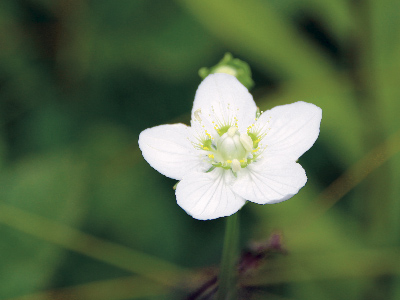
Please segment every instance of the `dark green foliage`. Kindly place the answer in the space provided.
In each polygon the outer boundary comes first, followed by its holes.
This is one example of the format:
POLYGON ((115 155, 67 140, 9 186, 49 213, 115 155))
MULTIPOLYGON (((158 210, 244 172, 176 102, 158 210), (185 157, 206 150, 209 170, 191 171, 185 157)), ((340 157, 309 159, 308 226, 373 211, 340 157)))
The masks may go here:
POLYGON ((0 300, 32 295, 24 300, 67 299, 179 299, 194 291, 215 274, 214 269, 178 289, 166 289, 160 282, 172 278, 161 273, 179 266, 195 271, 219 264, 223 237, 223 220, 201 222, 189 217, 176 203, 173 187, 176 182, 164 177, 150 167, 141 156, 137 143, 139 133, 146 128, 166 123, 188 122, 195 91, 201 80, 197 73, 200 68, 215 66, 227 51, 250 65, 255 85, 252 92, 261 110, 301 100, 314 103, 323 109, 321 132, 315 146, 300 159, 310 180, 295 198, 281 204, 261 206, 249 203, 241 211, 241 243, 243 247, 253 240, 266 240, 274 230, 281 232, 288 255, 271 258, 266 265, 260 264, 257 275, 243 282, 246 299, 400 299, 400 184, 400 138, 390 136, 399 130, 398 114, 400 110, 400 42, 399 1, 271 1, 185 0, 175 1, 91 1, 1 0, 0 9, 0 300), (126 248, 102 251, 104 244, 95 243, 97 256, 90 254, 90 238, 69 232, 68 227, 126 248), (337 177, 350 170, 347 178, 328 192, 320 195, 337 177), (67 287, 51 298, 36 293, 67 287), (160 264, 159 274, 148 274, 160 264), (145 262, 138 253, 152 256, 145 262), (379 149, 366 159, 362 159, 373 149, 379 149))

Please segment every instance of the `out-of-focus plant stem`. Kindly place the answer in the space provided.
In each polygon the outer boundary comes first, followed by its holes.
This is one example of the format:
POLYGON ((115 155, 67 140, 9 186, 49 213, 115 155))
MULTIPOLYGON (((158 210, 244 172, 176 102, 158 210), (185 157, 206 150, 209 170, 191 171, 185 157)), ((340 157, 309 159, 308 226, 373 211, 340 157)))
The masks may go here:
POLYGON ((238 213, 226 218, 226 226, 223 249, 222 257, 219 276, 219 286, 217 294, 217 300, 233 300, 237 299, 236 288, 236 281, 237 277, 236 266, 238 255, 238 238, 239 234, 238 217, 238 213))

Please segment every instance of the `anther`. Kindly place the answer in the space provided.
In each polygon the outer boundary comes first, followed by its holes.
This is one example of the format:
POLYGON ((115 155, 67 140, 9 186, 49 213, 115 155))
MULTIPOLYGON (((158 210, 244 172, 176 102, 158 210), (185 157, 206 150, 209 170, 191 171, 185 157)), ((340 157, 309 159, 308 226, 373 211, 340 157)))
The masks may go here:
POLYGON ((237 159, 233 159, 232 163, 231 164, 232 171, 236 173, 237 172, 241 169, 241 165, 239 161, 237 159))
POLYGON ((240 141, 245 149, 247 150, 245 151, 251 151, 253 148, 253 142, 249 135, 244 133, 243 133, 241 134, 240 135, 240 141))
POLYGON ((233 137, 237 131, 239 129, 236 127, 230 127, 227 132, 227 133, 229 137, 233 137))
POLYGON ((201 109, 197 109, 194 113, 195 118, 199 121, 201 122, 202 121, 200 117, 201 111, 201 109))

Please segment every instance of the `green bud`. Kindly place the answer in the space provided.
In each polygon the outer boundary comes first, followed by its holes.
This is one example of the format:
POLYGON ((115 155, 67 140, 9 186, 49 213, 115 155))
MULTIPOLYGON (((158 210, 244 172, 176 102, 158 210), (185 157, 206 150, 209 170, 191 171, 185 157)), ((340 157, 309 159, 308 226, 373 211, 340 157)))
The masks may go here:
POLYGON ((245 86, 250 90, 254 85, 252 78, 251 71, 249 65, 245 62, 233 57, 230 53, 226 53, 222 60, 214 66, 210 68, 203 67, 199 71, 199 76, 203 79, 210 74, 217 73, 226 73, 234 76, 245 86))

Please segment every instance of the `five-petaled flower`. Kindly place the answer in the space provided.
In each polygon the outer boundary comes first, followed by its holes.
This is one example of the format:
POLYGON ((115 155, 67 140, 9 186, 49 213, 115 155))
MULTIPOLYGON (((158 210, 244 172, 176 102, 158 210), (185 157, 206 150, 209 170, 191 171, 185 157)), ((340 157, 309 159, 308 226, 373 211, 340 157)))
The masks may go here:
POLYGON ((225 74, 211 74, 201 83, 196 93, 191 116, 191 127, 182 124, 162 125, 144 130, 139 137, 139 146, 146 161, 155 169, 166 176, 180 181, 175 190, 178 205, 194 218, 204 220, 228 216, 235 213, 245 204, 246 200, 260 204, 269 204, 276 203, 289 199, 305 185, 307 179, 304 169, 295 161, 311 147, 317 139, 323 110, 313 104, 302 102, 279 106, 260 114, 252 97, 246 88, 233 76, 225 74))

